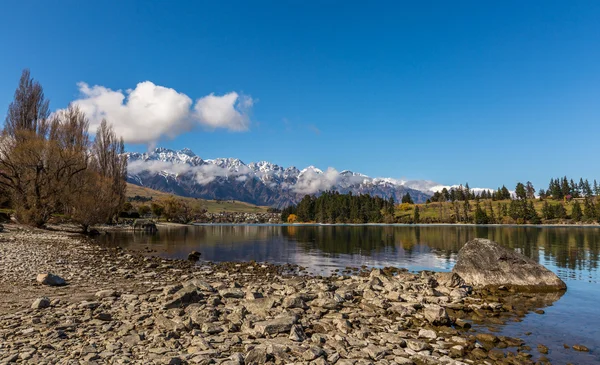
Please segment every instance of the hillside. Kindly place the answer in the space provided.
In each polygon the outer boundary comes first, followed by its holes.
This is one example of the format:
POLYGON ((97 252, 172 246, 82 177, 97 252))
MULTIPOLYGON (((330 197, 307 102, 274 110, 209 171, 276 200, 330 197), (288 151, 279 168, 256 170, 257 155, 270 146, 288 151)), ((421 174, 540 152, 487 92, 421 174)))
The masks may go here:
MULTIPOLYGON (((209 200, 177 196, 193 205, 199 204, 210 213, 229 212, 252 213, 266 212, 268 207, 252 205, 252 204, 236 201, 225 201, 209 200)), ((130 198, 137 196, 145 198, 152 198, 153 202, 160 202, 173 195, 171 194, 128 183, 127 186, 127 197, 130 198)), ((137 205, 143 204, 132 201, 132 204, 137 205)))

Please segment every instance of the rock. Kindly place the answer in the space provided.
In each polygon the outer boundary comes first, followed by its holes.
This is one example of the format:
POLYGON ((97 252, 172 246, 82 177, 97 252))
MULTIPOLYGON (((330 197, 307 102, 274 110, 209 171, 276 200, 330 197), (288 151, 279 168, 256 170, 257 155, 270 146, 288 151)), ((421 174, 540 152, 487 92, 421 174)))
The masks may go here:
POLYGON ((459 252, 457 261, 452 271, 457 274, 468 284, 478 288, 490 286, 495 287, 505 285, 509 285, 524 290, 537 291, 566 290, 566 284, 555 274, 533 260, 488 239, 476 238, 466 243, 459 252))
POLYGON ((138 229, 151 233, 153 233, 157 232, 157 227, 155 223, 151 220, 143 219, 136 219, 133 224, 133 227, 134 231, 138 229))
POLYGON ((577 351, 584 352, 589 352, 589 350, 586 346, 578 344, 574 345, 573 344, 572 348, 577 351))
POLYGON ((406 342, 409 349, 410 349, 417 352, 423 351, 428 349, 431 347, 426 343, 421 341, 411 340, 407 340, 406 342))
POLYGON ((432 330, 420 329, 419 332, 419 337, 431 339, 436 339, 437 337, 437 336, 436 332, 432 330))
POLYGON ((224 289, 219 291, 219 294, 224 298, 230 298, 241 299, 245 297, 245 292, 238 288, 227 288, 229 289, 224 289))
POLYGON ((37 282, 38 282, 44 285, 53 286, 62 286, 67 285, 66 281, 62 278, 58 276, 54 275, 50 273, 43 273, 37 275, 37 282))
POLYGON ((303 359, 307 361, 311 361, 325 355, 325 353, 323 349, 319 347, 315 346, 312 346, 302 354, 303 359))
POLYGON ((103 321, 112 321, 112 317, 110 313, 107 313, 103 312, 95 315, 94 318, 103 321))
POLYGON ((372 360, 379 360, 383 358, 387 353, 387 351, 385 348, 376 346, 372 344, 367 346, 364 350, 369 356, 372 360))
POLYGON ((549 350, 546 346, 542 344, 538 344, 537 347, 538 351, 543 354, 548 354, 549 350))
POLYGON ((33 309, 41 309, 50 307, 50 302, 49 298, 45 297, 40 297, 42 298, 37 298, 33 303, 31 307, 33 309))
POLYGON ((188 260, 193 261, 198 261, 200 259, 201 255, 202 254, 196 251, 192 251, 192 252, 188 254, 188 260))
POLYGON ((432 324, 437 325, 450 325, 450 321, 449 317, 445 308, 435 304, 431 304, 426 306, 423 311, 424 316, 427 321, 432 324))
POLYGON ((433 275, 440 286, 451 288, 456 288, 465 285, 465 281, 460 276, 453 272, 438 272, 433 275))
POLYGON ((487 333, 480 333, 475 336, 479 341, 487 343, 495 343, 499 341, 499 340, 495 335, 487 333))
POLYGON ((286 297, 283 301, 282 306, 285 308, 294 308, 307 309, 308 307, 304 301, 303 299, 298 296, 289 296, 291 297, 286 297))
POLYGON ((102 290, 95 293, 95 295, 97 298, 101 298, 114 297, 118 296, 117 292, 115 290, 111 290, 109 289, 107 290, 102 290))
POLYGON ((394 358, 394 361, 399 365, 414 365, 415 363, 411 360, 407 358, 397 356, 397 357, 394 358))
POLYGON ((256 347, 248 352, 244 360, 245 365, 261 365, 267 363, 272 357, 272 355, 268 354, 265 347, 256 347))
POLYGON ((292 326, 296 323, 297 319, 295 316, 283 316, 275 319, 264 321, 254 323, 254 331, 259 334, 263 335, 270 334, 274 334, 287 332, 291 330, 292 326))
POLYGON ((173 298, 164 305, 165 309, 179 308, 198 301, 203 297, 197 290, 195 286, 185 286, 177 291, 173 296, 173 298))
POLYGON ((298 325, 293 325, 290 331, 289 338, 291 341, 300 342, 306 340, 306 336, 303 329, 302 330, 302 326, 298 325))
POLYGON ((459 345, 456 345, 450 348, 450 356, 454 358, 462 358, 465 354, 465 350, 463 346, 459 345))

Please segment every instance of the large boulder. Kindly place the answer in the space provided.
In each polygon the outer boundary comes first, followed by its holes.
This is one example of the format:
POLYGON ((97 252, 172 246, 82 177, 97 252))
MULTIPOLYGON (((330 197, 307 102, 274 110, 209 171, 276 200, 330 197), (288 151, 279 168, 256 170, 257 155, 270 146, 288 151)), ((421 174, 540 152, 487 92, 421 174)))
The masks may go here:
POLYGON ((486 287, 509 286, 522 290, 535 291, 550 291, 566 289, 566 284, 555 274, 533 260, 488 239, 476 238, 466 243, 459 252, 457 261, 452 271, 457 274, 468 284, 476 288, 486 287))

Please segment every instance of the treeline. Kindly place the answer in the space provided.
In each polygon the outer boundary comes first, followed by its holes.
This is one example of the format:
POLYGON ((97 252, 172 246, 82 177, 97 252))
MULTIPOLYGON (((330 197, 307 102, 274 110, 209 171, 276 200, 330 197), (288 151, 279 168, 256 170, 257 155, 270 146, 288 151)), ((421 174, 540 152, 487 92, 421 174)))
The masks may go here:
POLYGON ((545 199, 543 198, 551 197, 555 199, 565 199, 599 196, 600 194, 600 188, 596 180, 593 181, 593 185, 589 183, 588 179, 580 178, 578 184, 572 179, 568 180, 566 176, 562 178, 551 179, 547 190, 545 192, 542 188, 539 193, 540 198, 545 199))
POLYGON ((50 114, 49 102, 45 97, 42 86, 31 77, 28 70, 24 70, 8 111, 0 136, 0 192, 14 210, 16 219, 20 222, 38 227, 44 226, 53 215, 61 214, 81 225, 86 232, 91 224, 111 222, 117 217, 125 200, 126 178, 126 161, 123 140, 118 138, 112 128, 106 121, 102 121, 92 142, 89 137, 89 122, 85 115, 77 106, 69 105, 67 109, 50 114))
POLYGON ((489 191, 482 191, 476 194, 468 186, 442 190, 436 193, 427 203, 434 205, 439 209, 439 217, 428 217, 428 222, 458 222, 482 224, 495 223, 522 223, 539 224, 543 221, 568 220, 575 222, 600 222, 600 204, 597 197, 600 190, 595 179, 592 185, 587 179, 580 178, 578 183, 564 177, 550 180, 548 191, 541 189, 537 198, 535 188, 531 182, 523 183, 518 182, 512 195, 505 186, 493 192, 489 191), (543 202, 540 209, 536 209, 535 204, 538 200, 543 202), (450 204, 450 214, 444 204, 450 204), (493 201, 503 201, 494 205, 493 201), (565 205, 570 206, 570 214, 565 205), (471 208, 474 203, 474 212, 471 208))
POLYGON ((332 223, 379 223, 386 222, 390 223, 394 222, 395 202, 393 198, 386 199, 376 196, 365 195, 343 194, 333 191, 326 191, 318 197, 307 195, 296 205, 290 206, 282 210, 281 218, 283 222, 288 222, 292 223, 296 221, 307 222, 332 223))
MULTIPOLYGON (((460 201, 480 199, 492 199, 493 201, 511 199, 511 193, 504 185, 495 191, 487 190, 476 192, 470 188, 468 183, 463 187, 461 184, 458 188, 451 187, 450 189, 444 188, 440 191, 435 192, 432 197, 427 200, 427 203, 434 202, 460 201)), ((527 182, 527 191, 530 192, 529 196, 534 198, 535 191, 531 182, 527 182)))

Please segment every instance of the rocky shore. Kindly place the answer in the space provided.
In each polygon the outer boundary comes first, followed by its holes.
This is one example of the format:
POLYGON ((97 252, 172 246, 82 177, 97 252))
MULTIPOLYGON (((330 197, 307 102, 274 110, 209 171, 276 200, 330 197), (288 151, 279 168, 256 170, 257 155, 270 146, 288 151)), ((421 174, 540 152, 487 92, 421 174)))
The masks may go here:
POLYGON ((0 239, 0 363, 71 364, 341 364, 549 364, 543 357, 533 360, 533 350, 522 339, 497 336, 484 330, 474 330, 471 325, 491 320, 497 323, 514 320, 545 305, 544 296, 512 293, 509 288, 473 292, 456 273, 414 273, 392 268, 381 270, 349 268, 343 273, 326 277, 303 275, 302 268, 254 263, 197 263, 146 256, 116 248, 104 248, 79 235, 33 230, 8 224, 0 239), (37 275, 51 273, 65 280, 67 285, 51 286, 50 277, 37 275))

